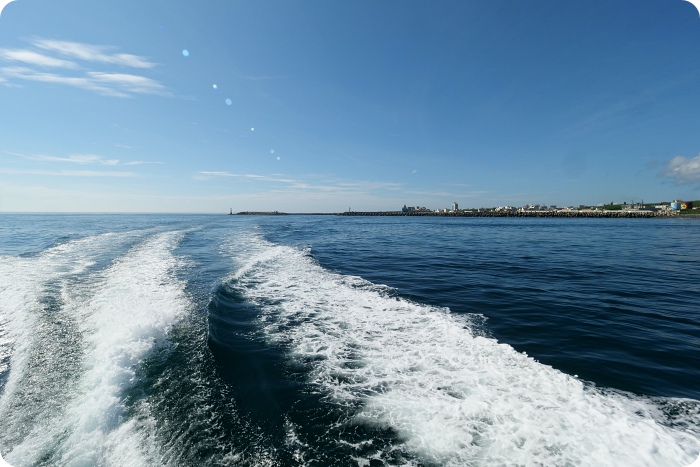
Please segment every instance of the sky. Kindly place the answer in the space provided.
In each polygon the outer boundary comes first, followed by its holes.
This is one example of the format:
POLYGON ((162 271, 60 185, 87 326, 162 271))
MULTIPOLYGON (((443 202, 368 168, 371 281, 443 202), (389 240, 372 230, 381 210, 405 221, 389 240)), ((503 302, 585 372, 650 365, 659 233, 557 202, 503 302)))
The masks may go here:
POLYGON ((535 204, 568 206, 700 199, 700 12, 687 0, 487 0, 431 1, 399 0, 164 1, 18 0, 7 4, 0 14, 0 212, 166 212, 221 213, 244 211, 321 212, 398 210, 405 205, 442 209, 456 201, 461 208, 535 204))

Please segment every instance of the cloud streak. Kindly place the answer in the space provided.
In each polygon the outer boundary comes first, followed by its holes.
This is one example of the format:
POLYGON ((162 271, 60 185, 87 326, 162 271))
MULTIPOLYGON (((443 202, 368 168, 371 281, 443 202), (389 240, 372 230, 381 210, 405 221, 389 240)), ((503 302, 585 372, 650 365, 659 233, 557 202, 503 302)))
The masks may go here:
POLYGON ((85 165, 121 166, 131 166, 151 164, 165 164, 162 162, 137 160, 133 161, 122 162, 118 159, 108 159, 98 155, 92 154, 75 154, 63 157, 47 155, 28 155, 4 151, 8 154, 20 157, 24 159, 41 162, 62 163, 85 165))
POLYGON ((0 173, 16 175, 42 175, 66 177, 114 177, 118 178, 129 177, 135 177, 138 175, 134 172, 114 171, 75 170, 61 170, 55 171, 24 169, 12 169, 0 168, 0 173))
POLYGON ((230 177, 243 178, 258 181, 269 182, 288 183, 292 184, 301 183, 295 180, 283 178, 279 178, 275 176, 271 176, 251 174, 239 174, 227 172, 217 171, 201 171, 197 173, 205 177, 230 177))
POLYGON ((4 60, 4 61, 17 62, 43 67, 58 68, 66 68, 73 69, 78 68, 78 65, 74 62, 56 58, 45 55, 29 50, 24 50, 0 49, 0 59, 4 60))
POLYGON ((120 160, 112 159, 105 159, 100 156, 91 154, 77 154, 75 155, 71 155, 67 157, 62 157, 42 155, 36 156, 24 156, 26 159, 47 162, 63 162, 74 163, 84 165, 89 164, 112 165, 118 165, 120 160))
POLYGON ((106 65, 139 69, 143 70, 152 68, 157 65, 144 57, 131 54, 116 53, 114 47, 102 46, 73 42, 42 39, 36 39, 31 42, 35 49, 0 49, 0 62, 6 62, 8 66, 0 67, 0 84, 8 86, 21 81, 40 82, 70 86, 90 91, 107 96, 125 98, 140 94, 166 96, 170 94, 166 87, 154 79, 121 70, 95 70, 96 65, 102 67, 106 65))
POLYGON ((43 39, 37 39, 32 42, 37 47, 45 51, 55 52, 65 56, 84 61, 124 66, 135 68, 152 68, 156 65, 144 57, 130 54, 120 53, 110 53, 110 51, 116 50, 116 47, 96 45, 74 42, 43 39))
MULTIPOLYGON (((330 196, 368 196, 372 193, 382 193, 387 196, 405 196, 422 195, 454 197, 455 193, 435 191, 406 191, 404 184, 392 182, 361 180, 357 181, 351 181, 333 178, 329 179, 323 179, 317 176, 312 177, 312 181, 287 178, 282 175, 241 174, 223 171, 201 171, 196 174, 196 178, 203 180, 227 177, 243 179, 249 182, 260 182, 273 185, 266 193, 283 195, 287 194, 291 195, 302 194, 324 194, 330 196)), ((477 192, 467 195, 471 197, 478 196, 477 192)))

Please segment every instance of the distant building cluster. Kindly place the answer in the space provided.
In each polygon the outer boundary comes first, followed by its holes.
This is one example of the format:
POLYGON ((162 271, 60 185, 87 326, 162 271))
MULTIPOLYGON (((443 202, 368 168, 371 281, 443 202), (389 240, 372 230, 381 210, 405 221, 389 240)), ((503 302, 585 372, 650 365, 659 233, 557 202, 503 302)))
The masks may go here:
POLYGON ((418 207, 408 206, 404 205, 402 209, 403 214, 404 213, 419 212, 431 212, 433 211, 429 209, 425 207, 416 206, 418 207))
POLYGON ((442 213, 459 212, 458 202, 453 202, 451 208, 451 209, 444 208, 442 209, 435 209, 435 210, 424 207, 416 206, 416 207, 404 205, 400 212, 405 213, 416 213, 421 212, 426 213, 431 212, 438 213, 442 213))
POLYGON ((464 213, 473 212, 477 213, 492 212, 503 214, 534 213, 571 212, 596 212, 608 210, 619 210, 625 212, 666 212, 679 211, 689 209, 693 209, 693 203, 689 201, 675 200, 669 203, 650 205, 646 205, 642 202, 628 205, 626 202, 619 204, 610 203, 610 205, 589 206, 581 205, 577 207, 572 206, 560 207, 554 205, 526 204, 521 207, 511 206, 503 206, 487 208, 482 208, 460 209, 457 202, 453 202, 450 208, 431 209, 426 207, 404 205, 400 212, 405 213, 464 213))

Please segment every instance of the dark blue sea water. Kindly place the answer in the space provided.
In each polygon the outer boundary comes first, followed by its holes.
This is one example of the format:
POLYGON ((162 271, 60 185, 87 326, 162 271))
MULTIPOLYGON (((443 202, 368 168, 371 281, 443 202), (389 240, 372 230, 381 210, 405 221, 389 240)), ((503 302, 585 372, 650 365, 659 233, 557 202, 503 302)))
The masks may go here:
POLYGON ((115 215, 4 215, 0 215, 0 454, 14 466, 170 465, 369 466, 387 465, 460 466, 686 466, 700 453, 700 221, 693 219, 554 219, 406 218, 311 216, 115 215))

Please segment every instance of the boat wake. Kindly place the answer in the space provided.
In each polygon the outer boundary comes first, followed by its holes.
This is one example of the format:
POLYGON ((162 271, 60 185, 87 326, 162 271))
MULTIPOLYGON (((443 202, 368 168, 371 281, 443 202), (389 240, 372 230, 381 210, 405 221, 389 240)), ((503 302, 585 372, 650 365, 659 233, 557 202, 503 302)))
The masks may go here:
MULTIPOLYGON (((373 439, 337 439, 337 443, 355 446, 354 458, 362 465, 376 459, 395 460, 397 451, 416 457, 418 464, 453 465, 689 465, 700 451, 700 404, 694 400, 650 398, 595 387, 543 364, 491 338, 480 335, 471 318, 452 314, 449 310, 414 303, 401 298, 386 287, 323 269, 307 252, 270 243, 258 236, 240 240, 231 250, 250 252, 229 283, 260 309, 259 323, 269 344, 284 349, 291 366, 302 367, 313 390, 338 413, 337 425, 356 434, 358 426, 391 432, 394 440, 380 450, 366 449, 373 439)), ((303 445, 313 445, 312 439, 301 439, 303 445)))
POLYGON ((188 312, 188 305, 183 284, 174 274, 181 265, 172 252, 182 237, 182 232, 165 232, 139 240, 138 234, 104 235, 67 243, 30 258, 3 258, 0 262, 0 312, 7 334, 0 349, 10 362, 10 370, 0 402, 0 450, 12 465, 153 465, 158 463, 159 453, 150 428, 156 422, 149 416, 147 402, 138 402, 127 408, 125 395, 134 384, 139 365, 153 350, 167 339, 169 329, 188 312), (94 269, 122 248, 129 249, 104 269, 94 269))

